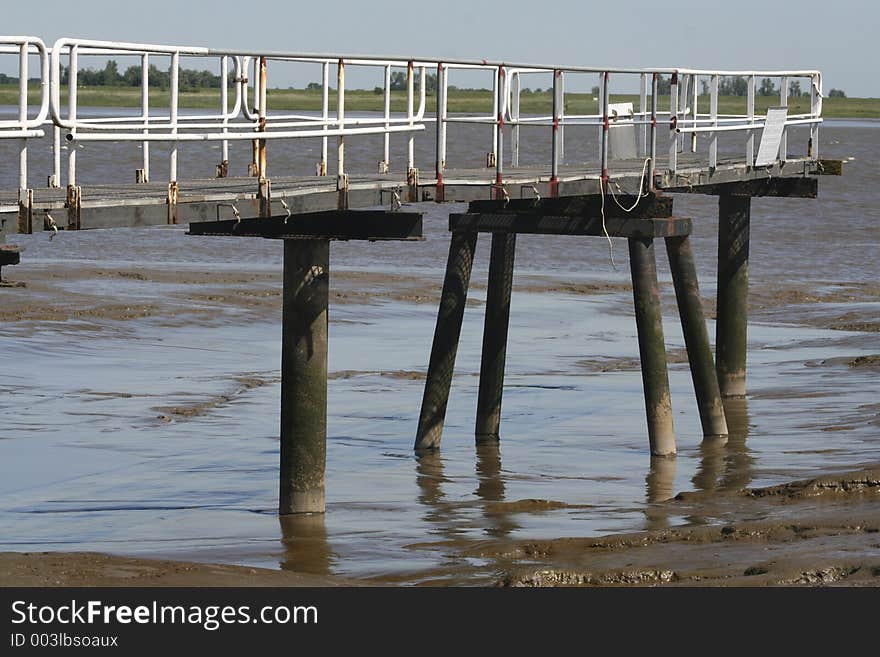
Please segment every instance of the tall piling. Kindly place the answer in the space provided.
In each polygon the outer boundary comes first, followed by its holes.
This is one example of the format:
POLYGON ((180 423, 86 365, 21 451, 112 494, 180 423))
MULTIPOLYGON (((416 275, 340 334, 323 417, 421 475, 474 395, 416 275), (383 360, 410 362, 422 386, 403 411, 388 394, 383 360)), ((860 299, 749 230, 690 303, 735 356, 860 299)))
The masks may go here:
POLYGON ((636 321, 651 455, 668 456, 676 453, 663 328, 653 239, 629 238, 628 243, 636 321))
POLYGON ((703 431, 704 439, 727 437, 728 430, 703 311, 692 247, 688 236, 666 237, 666 246, 689 363, 703 431))
POLYGON ((751 197, 743 195, 721 194, 719 198, 719 229, 716 340, 716 370, 721 393, 725 397, 743 397, 746 391, 749 233, 751 197))
POLYGON ((414 449, 421 452, 439 448, 451 384, 477 239, 477 232, 452 232, 450 247, 428 369, 414 449))
POLYGON ((326 453, 329 256, 329 240, 323 239, 284 239, 281 411, 279 514, 325 512, 325 475, 326 453))
POLYGON ((475 434, 477 442, 498 441, 500 422, 513 276, 516 238, 515 233, 493 233, 492 238, 484 327, 475 434))

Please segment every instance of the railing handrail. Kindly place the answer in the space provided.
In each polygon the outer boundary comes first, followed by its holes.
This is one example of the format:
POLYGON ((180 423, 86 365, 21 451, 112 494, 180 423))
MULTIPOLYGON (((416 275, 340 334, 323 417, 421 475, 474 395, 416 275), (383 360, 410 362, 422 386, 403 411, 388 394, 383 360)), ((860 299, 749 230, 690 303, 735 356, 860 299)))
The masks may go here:
MULTIPOLYGON (((42 125, 53 125, 55 136, 55 185, 60 179, 60 130, 68 130, 67 139, 83 141, 129 141, 142 142, 144 167, 140 180, 149 178, 149 142, 172 142, 170 182, 176 183, 177 142, 222 141, 224 167, 228 164, 228 141, 254 140, 254 175, 266 177, 265 142, 272 139, 322 138, 323 143, 318 172, 325 176, 329 137, 338 138, 338 181, 345 184, 344 155, 345 136, 384 134, 382 169, 388 170, 390 135, 408 134, 407 181, 419 179, 414 160, 414 135, 435 123, 436 176, 439 184, 446 165, 446 125, 468 122, 492 127, 492 142, 486 165, 496 168, 496 188, 503 184, 504 129, 509 125, 513 129, 511 162, 518 166, 520 127, 552 127, 551 188, 555 184, 558 166, 564 157, 564 126, 595 126, 601 133, 599 156, 603 188, 608 181, 610 100, 617 78, 638 76, 640 91, 627 124, 639 131, 649 169, 649 185, 653 185, 658 122, 669 122, 669 172, 676 173, 678 152, 684 149, 685 135, 690 135, 691 151, 697 152, 697 134, 708 133, 710 169, 717 166, 718 134, 742 132, 746 135, 745 162, 752 165, 755 132, 764 128, 764 117, 754 114, 757 78, 780 79, 779 104, 788 106, 790 78, 809 79, 810 110, 787 116, 778 159, 785 160, 787 127, 809 125, 811 155, 818 153, 818 125, 822 120, 822 72, 812 69, 772 70, 717 70, 679 67, 661 68, 599 67, 521 63, 498 60, 319 53, 270 50, 258 51, 61 37, 49 49, 38 37, 0 37, 0 54, 20 54, 20 67, 26 76, 28 55, 40 56, 41 102, 37 116, 27 117, 27 79, 20 80, 19 120, 0 120, 0 138, 22 139, 21 180, 26 184, 26 139, 43 136, 42 125), (78 56, 141 56, 141 115, 82 117, 77 116, 78 56), (313 116, 289 111, 270 113, 267 107, 267 62, 318 64, 322 69, 322 109, 313 116), (221 111, 182 115, 179 111, 181 57, 219 59, 221 72, 221 111), (375 117, 345 117, 345 66, 384 68, 384 112, 375 117), (450 71, 480 70, 492 74, 493 113, 452 116, 447 113, 450 71), (552 113, 535 116, 520 115, 521 75, 552 75, 552 113), (566 113, 565 74, 597 75, 599 93, 597 113, 566 113), (149 59, 154 56, 171 58, 169 111, 151 114, 149 103, 149 59), (746 78, 746 113, 718 113, 719 80, 730 77, 746 78), (406 69, 406 110, 391 114, 391 68, 406 69), (437 113, 426 117, 428 70, 437 71, 437 113), (61 60, 66 55, 69 60, 68 102, 66 115, 61 104, 61 60), (336 112, 329 109, 330 65, 338 68, 336 112), (657 100, 661 75, 669 78, 669 109, 660 109, 657 100), (709 113, 699 107, 698 81, 709 77, 709 113), (235 96, 230 108, 228 93, 231 88, 235 96), (229 61, 233 64, 231 87, 229 61)), ((69 184, 75 183, 75 149, 70 149, 69 184)))

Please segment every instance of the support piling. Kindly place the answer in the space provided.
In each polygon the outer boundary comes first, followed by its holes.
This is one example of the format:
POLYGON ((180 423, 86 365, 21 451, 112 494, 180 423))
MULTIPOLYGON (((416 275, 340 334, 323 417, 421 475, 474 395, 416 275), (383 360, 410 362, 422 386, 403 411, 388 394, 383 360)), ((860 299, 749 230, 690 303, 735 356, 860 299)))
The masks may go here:
POLYGON ((499 434, 511 297, 515 254, 516 233, 493 233, 492 238, 482 350, 475 434, 477 442, 499 440, 499 434))
POLYGON ((653 239, 630 238, 628 242, 637 330, 651 455, 659 456, 671 456, 676 453, 663 329, 653 239))
POLYGON ((461 328, 477 238, 477 232, 453 232, 431 353, 414 449, 419 453, 439 448, 461 328))
POLYGON ((281 410, 279 514, 325 512, 325 474, 326 450, 329 257, 329 239, 286 239, 284 243, 281 410))
POLYGON ((722 397, 743 397, 746 392, 749 239, 751 197, 743 195, 724 194, 719 196, 719 228, 716 342, 716 371, 722 397))
POLYGON ((666 237, 666 245, 690 368, 701 421, 704 439, 727 437, 728 430, 703 311, 696 270, 689 236, 666 237))

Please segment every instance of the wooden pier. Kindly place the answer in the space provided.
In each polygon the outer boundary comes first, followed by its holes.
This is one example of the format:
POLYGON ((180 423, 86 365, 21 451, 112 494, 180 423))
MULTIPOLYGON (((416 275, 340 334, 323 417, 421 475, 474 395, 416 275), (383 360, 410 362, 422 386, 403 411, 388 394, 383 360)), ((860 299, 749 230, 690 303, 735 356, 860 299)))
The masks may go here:
POLYGON ((0 268, 20 262, 19 248, 4 244, 7 234, 188 223, 190 235, 280 239, 284 241, 280 437, 280 515, 325 511, 325 478, 330 241, 422 240, 421 202, 469 202, 467 212, 451 214, 449 253, 415 442, 415 452, 429 456, 440 444, 478 235, 492 234, 475 434, 479 447, 495 445, 501 434, 502 403, 517 234, 626 238, 628 245, 650 454, 670 458, 676 451, 656 266, 656 244, 662 239, 669 261, 704 438, 722 442, 728 433, 723 400, 746 395, 749 232, 752 197, 816 198, 819 175, 841 175, 842 163, 818 158, 822 103, 820 71, 708 71, 696 69, 605 69, 464 60, 408 59, 292 53, 242 53, 196 47, 133 44, 61 38, 50 49, 37 37, 0 37, 0 55, 18 57, 21 84, 18 120, 0 121, 0 138, 18 145, 18 187, 0 190, 0 268), (141 115, 91 116, 77 104, 77 76, 81 59, 114 55, 140 57, 143 72, 141 115), (714 359, 702 307, 690 236, 696 218, 673 214, 673 193, 714 194, 719 200, 717 316, 714 359), (66 181, 62 169, 62 144, 127 142, 140 148, 142 160, 129 185, 81 180, 75 147, 67 151, 66 181), (316 116, 269 111, 268 78, 269 66, 321 66, 322 110, 316 116), (180 57, 211 59, 221 70, 220 107, 215 113, 184 115, 179 110, 180 57), (491 75, 495 101, 492 114, 459 116, 447 112, 451 75, 463 70, 491 75), (345 72, 349 64, 384 71, 384 111, 373 117, 345 114, 345 72), (314 177, 270 168, 269 146, 274 140, 315 139, 322 143, 314 177), (214 179, 194 179, 178 175, 178 147, 187 142, 218 142, 221 156, 214 179), (598 113, 565 114, 565 73, 598 75, 598 113), (463 124, 483 127, 489 146, 484 160, 447 158, 447 131, 463 124), (552 109, 547 117, 519 115, 520 77, 541 75, 551 83, 552 109), (148 72, 152 61, 164 58, 170 63, 170 105, 159 112, 149 106, 148 72), (718 113, 719 81, 724 76, 745 77, 748 91, 742 114, 718 113), (48 138, 52 132, 53 165, 40 186, 30 185, 27 144, 48 138), (549 140, 549 162, 522 167, 520 130, 542 129, 549 140), (345 144, 366 135, 382 136, 378 167, 353 166, 345 144), (755 80, 765 76, 780 81, 780 107, 755 115, 755 80), (599 138, 589 152, 565 153, 565 126, 595 129, 599 138), (250 177, 230 177, 229 144, 232 140, 251 143, 250 177), (809 86, 810 112, 788 115, 789 81, 801 79, 809 86), (152 181, 150 143, 170 143, 168 180, 152 181), (391 71, 405 70, 407 111, 391 113, 391 71), (40 63, 41 101, 38 108, 28 108, 28 63, 35 55, 40 63), (418 169, 415 142, 423 134, 433 150, 432 167, 418 169), (617 79, 639 89, 637 104, 614 102, 617 79), (390 139, 405 140, 406 159, 392 166, 390 139), (437 74, 433 112, 427 111, 427 72, 437 74), (787 149, 795 130, 807 131, 795 157, 787 149), (718 146, 722 135, 742 137, 733 150, 718 146), (697 87, 707 82, 709 106, 701 110, 697 87), (65 101, 61 95, 62 59, 69 69, 65 101), (331 72, 335 72, 334 108, 329 107, 331 72), (660 79, 670 83, 661 109, 660 79), (335 170, 331 172, 330 141, 335 141, 335 170))

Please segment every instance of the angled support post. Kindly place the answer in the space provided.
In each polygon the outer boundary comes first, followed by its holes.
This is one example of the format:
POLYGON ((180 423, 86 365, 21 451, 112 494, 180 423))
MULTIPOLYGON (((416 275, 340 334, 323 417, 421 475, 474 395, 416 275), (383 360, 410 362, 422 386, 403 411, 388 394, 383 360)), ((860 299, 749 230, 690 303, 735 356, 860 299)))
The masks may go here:
POLYGON ((675 289, 676 297, 704 438, 709 439, 727 437, 728 430, 703 311, 695 264, 689 236, 665 237, 668 256, 675 289))
POLYGON ((477 239, 477 232, 452 232, 449 253, 423 398, 414 449, 419 452, 439 449, 451 384, 477 239))

